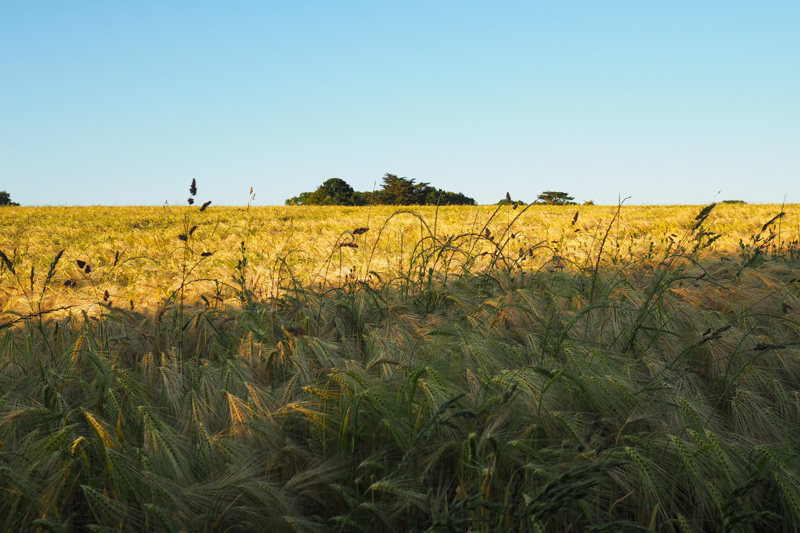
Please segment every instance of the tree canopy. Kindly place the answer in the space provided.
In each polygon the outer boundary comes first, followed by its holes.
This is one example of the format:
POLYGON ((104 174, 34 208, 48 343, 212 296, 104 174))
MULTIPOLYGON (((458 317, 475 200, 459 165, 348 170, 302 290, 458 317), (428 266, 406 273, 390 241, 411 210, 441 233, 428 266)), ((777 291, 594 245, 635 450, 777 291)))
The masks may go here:
POLYGON ((0 206, 18 206, 21 204, 11 201, 11 199, 9 193, 5 191, 0 191, 0 206))
POLYGON ((475 200, 462 194, 438 189, 425 182, 417 183, 415 179, 400 177, 394 174, 388 173, 383 176, 381 189, 374 192, 362 192, 356 191, 343 180, 336 178, 327 180, 313 192, 304 192, 297 196, 286 200, 286 205, 365 205, 369 204, 380 205, 476 205, 475 200))
POLYGON ((332 178, 324 182, 314 192, 304 192, 297 196, 286 200, 286 205, 349 205, 353 206, 362 205, 366 205, 368 201, 364 194, 356 191, 344 180, 337 178, 332 178))
POLYGON ((538 195, 536 203, 548 205, 576 205, 574 201, 574 197, 569 196, 566 192, 552 191, 545 191, 538 195))
POLYGON ((375 193, 375 197, 376 203, 387 205, 424 205, 427 198, 428 193, 434 189, 426 182, 415 184, 415 180, 403 177, 399 177, 393 174, 388 173, 384 175, 382 189, 375 193))

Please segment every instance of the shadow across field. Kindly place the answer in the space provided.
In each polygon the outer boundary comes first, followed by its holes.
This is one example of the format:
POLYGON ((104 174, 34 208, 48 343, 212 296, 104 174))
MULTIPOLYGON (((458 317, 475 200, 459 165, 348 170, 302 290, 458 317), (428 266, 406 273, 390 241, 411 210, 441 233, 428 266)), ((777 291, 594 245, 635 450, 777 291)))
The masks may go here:
POLYGON ((175 298, 147 314, 98 303, 91 311, 73 309, 9 317, 0 339, 0 523, 3 530, 260 531, 267 527, 277 531, 533 531, 589 530, 730 531, 772 527, 791 531, 800 520, 799 438, 800 416, 800 269, 794 251, 746 250, 734 258, 701 254, 714 235, 703 235, 701 215, 697 226, 659 258, 573 263, 557 254, 534 270, 525 268, 526 249, 513 253, 500 237, 494 253, 453 262, 446 259, 466 250, 447 239, 422 243, 404 270, 392 276, 348 274, 339 284, 306 287, 288 277, 276 298, 258 298, 243 269, 235 304, 175 298))

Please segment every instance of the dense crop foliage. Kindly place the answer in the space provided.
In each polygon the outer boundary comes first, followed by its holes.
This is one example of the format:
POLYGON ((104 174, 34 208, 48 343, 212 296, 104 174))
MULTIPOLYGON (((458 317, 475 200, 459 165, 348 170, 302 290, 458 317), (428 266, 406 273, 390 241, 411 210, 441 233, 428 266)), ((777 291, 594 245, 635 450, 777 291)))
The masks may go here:
POLYGON ((0 528, 4 531, 517 531, 796 531, 800 522, 800 290, 797 207, 727 205, 705 208, 520 207, 423 209, 309 208, 234 209, 223 208, 5 208, 0 215, 0 305, 0 528))

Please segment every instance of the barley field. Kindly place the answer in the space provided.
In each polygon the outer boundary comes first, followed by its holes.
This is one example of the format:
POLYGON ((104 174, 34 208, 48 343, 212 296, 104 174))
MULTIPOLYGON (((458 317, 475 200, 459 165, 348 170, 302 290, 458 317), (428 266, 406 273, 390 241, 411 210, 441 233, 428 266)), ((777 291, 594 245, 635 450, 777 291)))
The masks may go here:
POLYGON ((689 532, 799 531, 800 521, 800 206, 724 204, 705 206, 502 206, 425 208, 255 207, 3 207, 0 211, 0 526, 3 531, 405 532, 646 531, 689 532))

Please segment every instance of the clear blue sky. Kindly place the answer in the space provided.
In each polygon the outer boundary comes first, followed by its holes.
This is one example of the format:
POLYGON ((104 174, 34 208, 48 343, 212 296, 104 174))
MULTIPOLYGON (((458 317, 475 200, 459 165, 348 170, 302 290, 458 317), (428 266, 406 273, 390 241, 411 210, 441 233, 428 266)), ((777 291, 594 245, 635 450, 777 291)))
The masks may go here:
POLYGON ((24 205, 185 203, 191 178, 197 178, 200 201, 243 206, 253 185, 258 205, 276 205, 335 176, 359 190, 371 190, 387 171, 468 195, 483 203, 496 202, 507 193, 530 202, 543 190, 567 191, 579 199, 612 205, 621 194, 633 204, 702 203, 726 199, 760 202, 800 202, 800 2, 687 1, 445 2, 4 2, 0 9, 0 188, 24 205))

